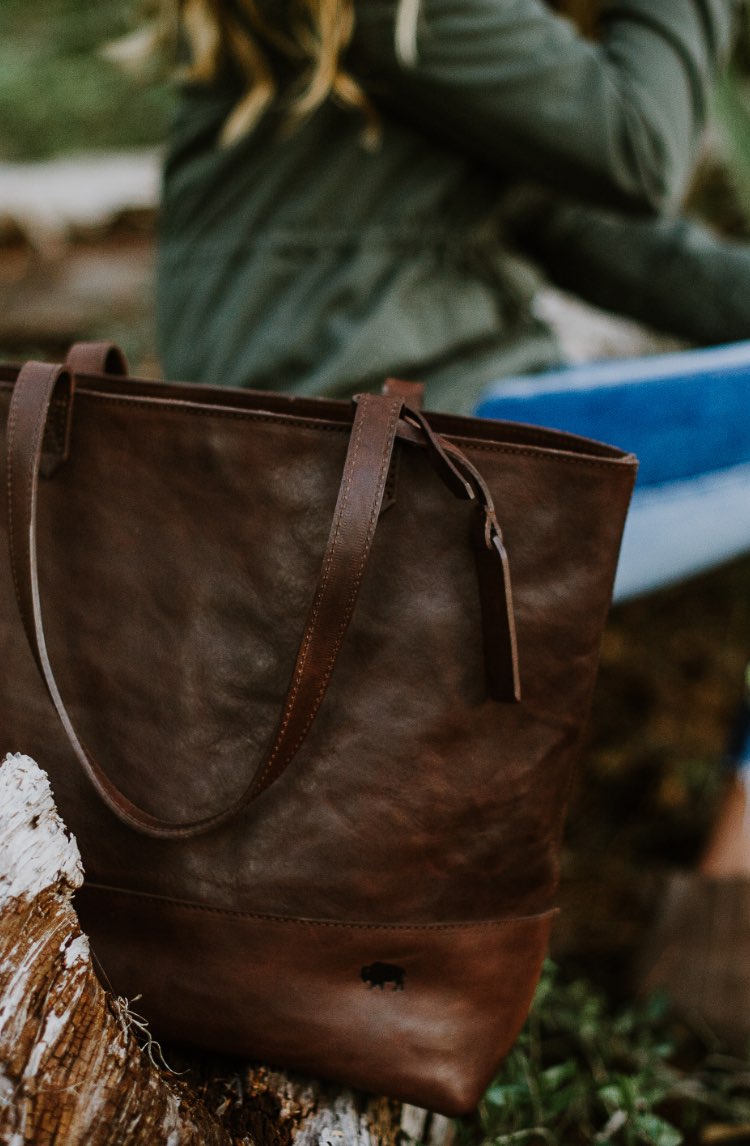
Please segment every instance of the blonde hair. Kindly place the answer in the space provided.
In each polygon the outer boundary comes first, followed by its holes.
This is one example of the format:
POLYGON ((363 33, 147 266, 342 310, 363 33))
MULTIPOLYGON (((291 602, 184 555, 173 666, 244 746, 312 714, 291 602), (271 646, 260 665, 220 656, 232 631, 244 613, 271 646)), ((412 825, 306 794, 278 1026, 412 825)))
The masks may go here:
POLYGON ((340 63, 354 32, 354 0, 270 0, 236 0, 230 5, 221 0, 170 0, 187 34, 193 60, 183 75, 194 82, 211 82, 226 64, 233 65, 246 82, 246 88, 224 124, 220 140, 227 144, 252 130, 279 95, 284 101, 288 124, 292 127, 308 117, 329 98, 364 115, 366 141, 373 143, 379 127, 375 108, 355 81, 340 63), (289 65, 294 78, 280 91, 270 54, 289 65), (268 12, 271 7, 283 9, 283 20, 268 12))
MULTIPOLYGON (((224 123, 220 139, 226 145, 252 130, 278 96, 283 100, 290 128, 304 120, 329 98, 364 115, 364 144, 376 145, 381 125, 375 108, 355 79, 343 68, 342 59, 353 37, 355 17, 353 0, 224 0, 146 0, 153 16, 148 28, 107 48, 107 54, 126 67, 136 66, 155 47, 163 47, 180 26, 186 31, 192 60, 182 73, 187 80, 209 84, 228 65, 233 66, 245 82, 245 90, 224 123), (281 92, 270 54, 287 64, 294 78, 281 92)), ((394 47, 402 67, 417 63, 417 32, 422 0, 398 0, 394 33, 394 47)), ((552 7, 572 17, 585 32, 591 32, 599 0, 549 0, 552 7)))

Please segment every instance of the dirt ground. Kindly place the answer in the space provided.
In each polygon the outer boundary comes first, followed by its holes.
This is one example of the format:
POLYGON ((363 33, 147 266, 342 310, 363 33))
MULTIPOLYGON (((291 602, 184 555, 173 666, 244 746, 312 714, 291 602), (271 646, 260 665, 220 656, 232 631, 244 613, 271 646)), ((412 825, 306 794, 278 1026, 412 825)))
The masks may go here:
POLYGON ((750 657, 750 558, 745 558, 683 584, 613 609, 603 642, 601 669, 585 749, 578 774, 568 828, 562 891, 564 909, 557 930, 557 951, 580 954, 593 978, 622 974, 622 984, 657 907, 665 873, 691 864, 699 856, 726 777, 722 768, 728 738, 737 715, 746 663, 750 657))

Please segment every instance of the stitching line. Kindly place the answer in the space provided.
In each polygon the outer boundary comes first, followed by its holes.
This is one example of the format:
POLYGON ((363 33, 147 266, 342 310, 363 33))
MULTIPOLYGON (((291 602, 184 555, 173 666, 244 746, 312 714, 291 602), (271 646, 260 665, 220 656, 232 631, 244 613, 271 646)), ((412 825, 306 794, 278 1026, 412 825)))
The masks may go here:
MULTIPOLYGON (((25 626, 33 636, 32 643, 36 657, 37 643, 32 614, 29 618, 21 592, 16 570, 17 554, 14 536, 12 501, 12 465, 8 463, 7 482, 9 505, 9 540, 13 558, 11 562, 14 589, 22 618, 25 619, 25 626)), ((11 405, 11 416, 8 423, 8 453, 10 457, 14 452, 17 417, 20 402, 11 405)), ((33 483, 36 464, 36 450, 34 450, 30 460, 26 488, 27 498, 31 499, 33 492, 33 483)), ((40 427, 46 418, 48 403, 43 403, 37 415, 33 430, 33 442, 38 438, 40 427)), ((31 563, 30 534, 24 540, 24 555, 26 559, 26 565, 30 571, 31 563)), ((54 368, 49 368, 46 373, 48 383, 55 373, 54 368)))
MULTIPOLYGON (((257 783, 256 791, 261 791, 274 770, 274 766, 283 748, 283 739, 293 712, 309 650, 316 636, 315 629, 334 561, 342 521, 349 502, 352 483, 361 442, 362 424, 360 420, 345 479, 345 486, 329 556, 323 575, 313 615, 300 656, 299 668, 275 750, 270 757, 257 783)), ((293 746, 287 750, 281 769, 275 768, 274 780, 293 757, 304 740, 316 716, 326 690, 351 614, 365 568, 377 519, 377 509, 387 473, 386 464, 386 453, 382 455, 377 484, 377 490, 370 516, 362 555, 331 653, 325 667, 321 685, 314 699, 306 722, 293 746)), ((401 405, 401 401, 394 401, 392 407, 386 432, 387 440, 391 439, 401 405)), ((371 396, 364 395, 361 400, 368 404, 371 396)))
MULTIPOLYGON (((37 462, 37 450, 36 446, 37 440, 41 438, 46 417, 49 403, 45 401, 40 408, 33 428, 33 442, 35 446, 30 459, 26 493, 30 503, 33 498, 33 489, 34 479, 37 462)), ((31 541, 29 528, 25 541, 25 548, 27 568, 31 571, 31 541)), ((32 614, 30 621, 30 626, 34 635, 34 647, 38 647, 38 643, 32 614)), ((48 384, 52 379, 53 371, 49 371, 48 376, 48 384)))
POLYGON ((18 404, 11 401, 11 406, 8 424, 8 458, 6 479, 7 485, 8 505, 9 544, 11 551, 11 568, 16 598, 21 615, 23 620, 25 612, 20 592, 16 569, 17 559, 13 521, 13 466, 10 461, 14 452, 14 444, 18 404))
MULTIPOLYGON (((295 754, 307 734, 320 706, 333 670, 335 663, 357 596, 368 558, 377 522, 380 500, 387 476, 386 458, 385 453, 382 458, 376 495, 368 524, 368 529, 361 559, 355 575, 355 580, 344 610, 344 614, 337 634, 336 643, 326 665, 321 686, 314 700, 308 720, 291 752, 291 757, 295 754)), ((390 440, 400 409, 400 402, 394 407, 389 420, 387 431, 390 440)))
MULTIPOLYGON (((318 431, 345 432, 350 429, 347 423, 338 423, 302 416, 267 414, 253 411, 233 410, 215 407, 207 408, 188 405, 186 402, 174 407, 174 399, 153 399, 119 398, 96 391, 87 392, 82 389, 77 392, 77 399, 92 398, 112 406, 150 410, 165 407, 173 412, 198 417, 215 417, 228 419, 253 421, 288 426, 293 425, 318 431)), ((629 455, 615 458, 580 456, 565 451, 563 446, 544 445, 542 432, 536 434, 532 427, 528 436, 540 443, 536 448, 513 443, 498 443, 470 438, 459 434, 443 434, 451 441, 468 450, 543 458, 555 463, 584 465, 607 470, 622 470, 629 474, 631 466, 623 465, 629 455)))
POLYGON ((268 412, 217 407, 201 407, 187 400, 160 398, 153 399, 116 397, 97 391, 78 390, 77 396, 96 400, 112 406, 149 411, 169 412, 175 414, 210 418, 212 417, 274 424, 327 431, 350 432, 351 424, 346 421, 339 422, 311 416, 297 415, 285 415, 268 412))
POLYGON ((279 916, 268 913, 252 912, 214 906, 148 892, 141 892, 86 881, 82 890, 100 894, 112 894, 151 902, 156 906, 162 903, 193 912, 201 912, 241 919, 255 920, 262 922, 348 930, 441 931, 496 929, 519 923, 541 922, 558 914, 560 909, 554 908, 524 916, 508 916, 493 920, 459 921, 440 923, 399 923, 348 921, 279 916))
POLYGON ((621 458, 611 459, 578 456, 552 447, 540 446, 536 449, 510 443, 500 444, 490 443, 457 436, 443 435, 455 444, 458 444, 469 453, 473 451, 491 453, 500 453, 515 456, 525 456, 558 464, 580 465, 624 474, 629 477, 632 473, 633 466, 627 462, 631 455, 626 455, 621 458))
POLYGON ((324 596, 339 537, 341 524, 349 497, 355 464, 361 441, 362 423, 360 420, 352 452, 344 477, 344 489, 335 523, 333 538, 323 570, 319 590, 316 595, 310 624, 306 628, 305 636, 298 660, 294 681, 275 746, 256 784, 253 785, 253 790, 261 791, 283 746, 284 735, 292 715, 313 638, 315 627, 324 596))

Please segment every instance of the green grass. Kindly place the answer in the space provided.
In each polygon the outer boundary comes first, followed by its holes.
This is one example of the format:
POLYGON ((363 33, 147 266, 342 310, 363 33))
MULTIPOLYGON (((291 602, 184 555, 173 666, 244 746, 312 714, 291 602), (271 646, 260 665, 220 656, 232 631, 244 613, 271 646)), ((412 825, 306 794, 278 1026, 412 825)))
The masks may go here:
POLYGON ((58 154, 95 149, 121 149, 155 144, 164 138, 172 107, 172 94, 168 84, 161 80, 138 83, 99 55, 101 46, 131 30, 132 5, 121 0, 98 4, 76 0, 2 0, 0 7, 0 160, 10 161, 40 159, 58 154))
MULTIPOLYGON (((655 997, 641 1004, 614 1006, 603 992, 586 979, 569 977, 553 964, 547 962, 527 1024, 502 1071, 488 1091, 481 1108, 481 1137, 486 1146, 573 1146, 610 1143, 614 1146, 676 1146, 704 1141, 702 1134, 710 1125, 714 1131, 750 1125, 750 1061, 725 1054, 718 1043, 708 1046, 670 1017, 666 997, 655 997)), ((465 1128, 465 1142, 476 1141, 476 1127, 465 1128)), ((750 1142, 749 1136, 730 1140, 750 1142)))

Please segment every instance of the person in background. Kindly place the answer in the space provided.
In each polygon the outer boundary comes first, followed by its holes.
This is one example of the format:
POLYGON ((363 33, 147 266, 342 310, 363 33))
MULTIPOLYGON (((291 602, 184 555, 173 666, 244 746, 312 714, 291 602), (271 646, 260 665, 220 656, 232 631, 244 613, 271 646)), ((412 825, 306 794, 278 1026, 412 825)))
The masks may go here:
MULTIPOLYGON (((559 284, 591 301, 701 343, 750 338, 750 251, 715 237, 677 214, 694 164, 711 88, 729 53, 739 0, 601 0, 595 40, 584 37, 566 14, 536 0, 186 0, 179 5, 187 60, 182 94, 165 168, 158 257, 157 311, 160 352, 168 376, 210 383, 340 397, 375 388, 392 375, 424 381, 427 408, 469 414, 484 386, 505 376, 561 365, 557 340, 534 314, 535 261, 559 284)), ((750 876, 750 843, 742 784, 734 788, 709 850, 708 874, 750 876)))
MULTIPOLYGON (((695 274, 671 277, 663 248, 708 245, 710 257, 697 258, 705 279, 731 268, 735 250, 689 228, 691 239, 678 239, 687 224, 669 222, 689 181, 711 86, 729 51, 738 0, 618 0, 600 5, 598 42, 585 39, 570 21, 537 0, 201 0, 187 0, 181 7, 190 60, 165 170, 158 264, 157 310, 160 350, 167 375, 230 385, 347 397, 394 374, 424 380, 428 408, 469 414, 482 387, 506 375, 560 364, 557 341, 532 312, 537 280, 517 248, 571 276, 592 301, 617 291, 613 277, 657 325, 685 312, 678 300, 695 291, 695 274), (619 229, 626 218, 644 233, 645 255, 619 229), (668 273, 667 290, 651 285, 653 265, 668 273)), ((715 342, 750 334, 747 302, 711 307, 703 290, 700 306, 691 306, 693 338, 715 342)), ((750 286, 750 258, 740 250, 741 279, 750 286)))

